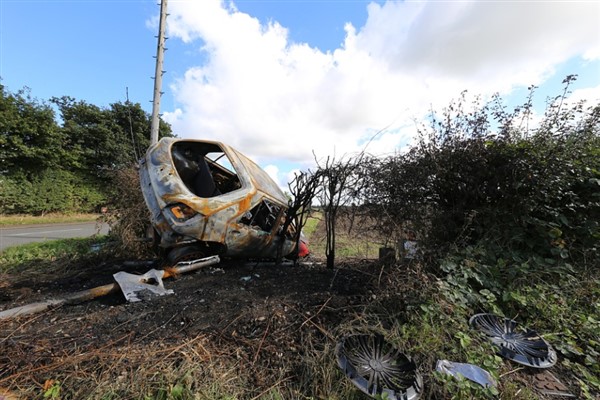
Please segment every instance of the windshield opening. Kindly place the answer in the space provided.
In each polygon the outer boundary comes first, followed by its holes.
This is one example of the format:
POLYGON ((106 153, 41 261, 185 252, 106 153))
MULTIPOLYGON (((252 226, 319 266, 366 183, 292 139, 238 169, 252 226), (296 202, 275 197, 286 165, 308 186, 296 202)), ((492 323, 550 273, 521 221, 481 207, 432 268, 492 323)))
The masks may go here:
POLYGON ((179 176, 190 192, 199 197, 208 198, 217 196, 237 190, 242 186, 237 174, 232 164, 224 151, 217 145, 213 143, 191 142, 182 141, 174 143, 171 150, 173 162, 179 176))

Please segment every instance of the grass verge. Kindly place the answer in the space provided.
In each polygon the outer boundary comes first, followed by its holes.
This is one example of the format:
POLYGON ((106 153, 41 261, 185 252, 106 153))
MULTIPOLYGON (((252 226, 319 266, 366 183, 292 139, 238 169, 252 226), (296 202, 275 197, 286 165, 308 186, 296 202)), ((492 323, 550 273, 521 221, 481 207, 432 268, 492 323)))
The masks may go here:
POLYGON ((9 247, 0 253, 0 272, 7 272, 14 269, 21 271, 32 269, 42 269, 44 265, 49 265, 61 260, 78 260, 97 253, 98 246, 100 246, 109 239, 105 236, 98 236, 100 237, 64 239, 29 243, 24 245, 9 247))
POLYGON ((47 214, 43 216, 37 216, 22 214, 17 214, 15 215, 0 215, 0 226, 26 225, 35 224, 69 223, 74 222, 87 222, 96 221, 100 215, 98 214, 47 214))

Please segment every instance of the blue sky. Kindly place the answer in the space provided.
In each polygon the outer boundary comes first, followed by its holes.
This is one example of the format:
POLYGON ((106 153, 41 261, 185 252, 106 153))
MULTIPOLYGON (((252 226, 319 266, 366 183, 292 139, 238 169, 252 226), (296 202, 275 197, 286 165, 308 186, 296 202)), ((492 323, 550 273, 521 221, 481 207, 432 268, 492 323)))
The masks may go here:
MULTIPOLYGON (((34 97, 44 100, 54 96, 68 95, 101 106, 106 106, 115 101, 125 101, 127 86, 131 101, 140 103, 147 111, 151 111, 152 90, 157 29, 151 22, 159 13, 159 0, 0 0, 0 75, 3 84, 13 91, 29 86, 34 97)), ((290 29, 290 39, 297 42, 306 42, 325 51, 335 50, 343 42, 345 34, 343 27, 346 22, 365 23, 367 1, 287 1, 251 0, 235 2, 240 11, 248 13, 264 22, 277 21, 290 29)), ((204 56, 178 40, 167 40, 168 51, 165 57, 165 86, 176 76, 182 76, 190 66, 205 62, 204 56)), ((174 108, 173 96, 165 87, 163 108, 174 108)))
MULTIPOLYGON (((179 136, 223 140, 253 157, 284 185, 292 169, 310 167, 314 153, 323 157, 334 153, 338 156, 356 151, 375 132, 387 128, 369 148, 376 153, 393 152, 410 143, 414 133, 414 120, 423 116, 432 106, 440 109, 464 90, 486 97, 498 91, 510 102, 521 102, 528 84, 540 85, 538 101, 542 109, 547 94, 556 94, 566 74, 579 74, 572 97, 598 102, 600 89, 600 1, 457 1, 245 0, 223 2, 216 0, 169 0, 168 36, 161 111, 179 136)), ((127 87, 130 99, 150 111, 159 6, 152 0, 0 0, 0 75, 3 85, 13 92, 27 86, 38 100, 67 95, 101 106, 125 99, 127 87)))

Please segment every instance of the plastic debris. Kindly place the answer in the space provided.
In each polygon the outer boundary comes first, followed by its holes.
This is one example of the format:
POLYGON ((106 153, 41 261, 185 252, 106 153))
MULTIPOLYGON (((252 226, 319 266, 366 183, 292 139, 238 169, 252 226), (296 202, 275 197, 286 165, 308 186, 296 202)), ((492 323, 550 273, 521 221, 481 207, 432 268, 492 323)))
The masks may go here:
POLYGON ((448 374, 456 378, 463 377, 485 387, 496 387, 497 383, 489 372, 473 364, 453 362, 446 360, 438 360, 436 366, 436 370, 442 373, 448 374))
POLYGON ((537 368, 548 368, 556 364, 557 358, 556 353, 552 347, 539 335, 535 331, 519 326, 517 322, 511 319, 491 314, 482 313, 474 315, 470 318, 469 323, 472 327, 484 333, 498 349, 498 354, 505 358, 526 366, 537 368))
POLYGON ((383 339, 383 335, 354 335, 343 338, 336 346, 336 353, 338 365, 357 388, 369 396, 391 400, 416 400, 421 396, 423 385, 423 380, 412 360, 383 339))
POLYGON ((409 259, 415 259, 417 256, 418 246, 416 241, 412 240, 407 240, 403 242, 404 258, 409 259))
POLYGON ((114 278, 119 285, 126 299, 130 302, 137 302, 142 301, 146 297, 161 296, 175 293, 172 291, 174 290, 165 289, 162 279, 164 274, 164 270, 159 270, 151 269, 143 275, 136 275, 121 271, 113 275, 114 278))

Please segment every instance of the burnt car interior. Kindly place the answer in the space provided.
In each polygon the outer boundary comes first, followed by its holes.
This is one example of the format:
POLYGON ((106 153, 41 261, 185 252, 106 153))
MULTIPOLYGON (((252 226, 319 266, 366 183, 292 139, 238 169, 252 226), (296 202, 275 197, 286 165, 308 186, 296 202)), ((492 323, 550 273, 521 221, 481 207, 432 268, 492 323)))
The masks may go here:
POLYGON ((281 212, 281 207, 265 199, 264 200, 247 213, 240 219, 240 223, 262 230, 266 232, 271 232, 274 227, 281 212))
POLYGON ((218 145, 211 143, 185 142, 177 142, 172 146, 171 151, 172 159, 178 174, 183 182, 190 191, 198 197, 207 198, 218 196, 238 189, 242 187, 241 183, 232 165, 224 152, 218 145))

